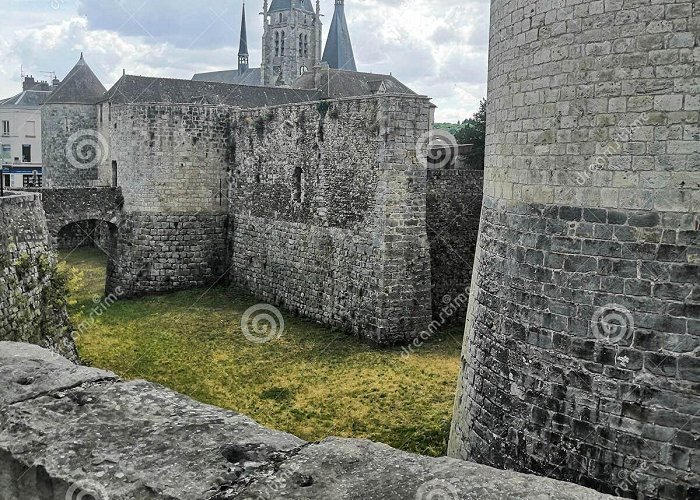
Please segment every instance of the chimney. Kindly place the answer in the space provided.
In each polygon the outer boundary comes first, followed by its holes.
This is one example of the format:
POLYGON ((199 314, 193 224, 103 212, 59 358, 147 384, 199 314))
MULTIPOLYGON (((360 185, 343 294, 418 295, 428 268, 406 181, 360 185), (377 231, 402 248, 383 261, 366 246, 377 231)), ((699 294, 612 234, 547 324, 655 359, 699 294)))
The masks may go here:
POLYGON ((328 63, 322 60, 319 64, 313 67, 314 79, 314 87, 318 90, 320 90, 326 86, 328 82, 330 70, 328 63))
POLYGON ((23 91, 29 90, 35 86, 36 82, 33 76, 27 76, 24 78, 23 85, 23 91))

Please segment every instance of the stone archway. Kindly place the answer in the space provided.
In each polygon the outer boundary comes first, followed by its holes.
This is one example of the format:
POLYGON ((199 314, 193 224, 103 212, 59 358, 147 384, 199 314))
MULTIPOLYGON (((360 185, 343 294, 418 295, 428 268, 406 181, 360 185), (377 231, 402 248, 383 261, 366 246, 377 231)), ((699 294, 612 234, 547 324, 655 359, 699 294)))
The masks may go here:
POLYGON ((71 250, 88 247, 94 247, 102 250, 106 243, 110 230, 109 225, 115 226, 112 222, 94 219, 88 219, 68 223, 55 232, 54 245, 57 250, 71 250))
POLYGON ((87 219, 71 222, 53 232, 54 248, 60 251, 66 251, 70 253, 83 248, 94 248, 106 256, 105 282, 105 292, 112 281, 117 268, 118 255, 117 244, 119 233, 119 227, 115 222, 96 219, 87 219))

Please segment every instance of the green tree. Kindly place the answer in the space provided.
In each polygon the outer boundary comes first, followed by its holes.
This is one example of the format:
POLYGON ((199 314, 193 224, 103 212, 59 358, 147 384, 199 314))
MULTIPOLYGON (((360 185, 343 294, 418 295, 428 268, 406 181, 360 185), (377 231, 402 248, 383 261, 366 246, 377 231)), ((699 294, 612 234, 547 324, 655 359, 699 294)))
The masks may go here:
POLYGON ((486 99, 482 99, 480 103, 478 111, 474 114, 472 118, 465 120, 455 134, 458 144, 473 144, 472 154, 474 162, 479 166, 483 168, 485 149, 486 123, 486 99))

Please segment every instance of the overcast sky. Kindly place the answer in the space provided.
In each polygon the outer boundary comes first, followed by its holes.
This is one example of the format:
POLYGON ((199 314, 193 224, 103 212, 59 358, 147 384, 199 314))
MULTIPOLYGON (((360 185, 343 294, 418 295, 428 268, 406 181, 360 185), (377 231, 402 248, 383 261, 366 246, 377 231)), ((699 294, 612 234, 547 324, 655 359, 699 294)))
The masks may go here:
MULTIPOLYGON (((55 71, 60 79, 64 77, 84 51, 86 60, 108 89, 120 76, 124 67, 129 74, 190 79, 195 72, 236 68, 242 0, 1 0, 2 34, 0 38, 0 97, 8 97, 21 91, 20 66, 29 74, 48 80, 42 72, 55 71)), ((345 8, 359 71, 391 73, 417 92, 430 96, 438 107, 437 121, 455 121, 470 117, 476 110, 479 101, 486 93, 489 0, 347 0, 345 8)), ((264 2, 247 0, 248 30, 251 66, 259 66, 261 55, 262 20, 258 14, 264 2)), ((334 0, 322 0, 324 40, 333 14, 334 0)))

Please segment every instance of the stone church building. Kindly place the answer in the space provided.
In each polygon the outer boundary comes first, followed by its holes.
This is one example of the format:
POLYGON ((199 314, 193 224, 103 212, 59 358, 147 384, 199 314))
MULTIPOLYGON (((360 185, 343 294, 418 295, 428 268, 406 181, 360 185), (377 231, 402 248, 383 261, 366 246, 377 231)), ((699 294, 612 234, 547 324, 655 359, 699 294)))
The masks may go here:
POLYGON ((299 77, 317 66, 323 65, 332 69, 356 72, 357 69, 344 10, 344 0, 335 0, 335 10, 325 49, 322 53, 322 27, 320 1, 317 0, 315 10, 310 0, 272 0, 271 4, 265 0, 263 7, 263 19, 262 64, 260 68, 250 68, 249 60, 245 3, 243 5, 237 69, 195 74, 193 80, 210 82, 262 86, 293 86, 299 77))

